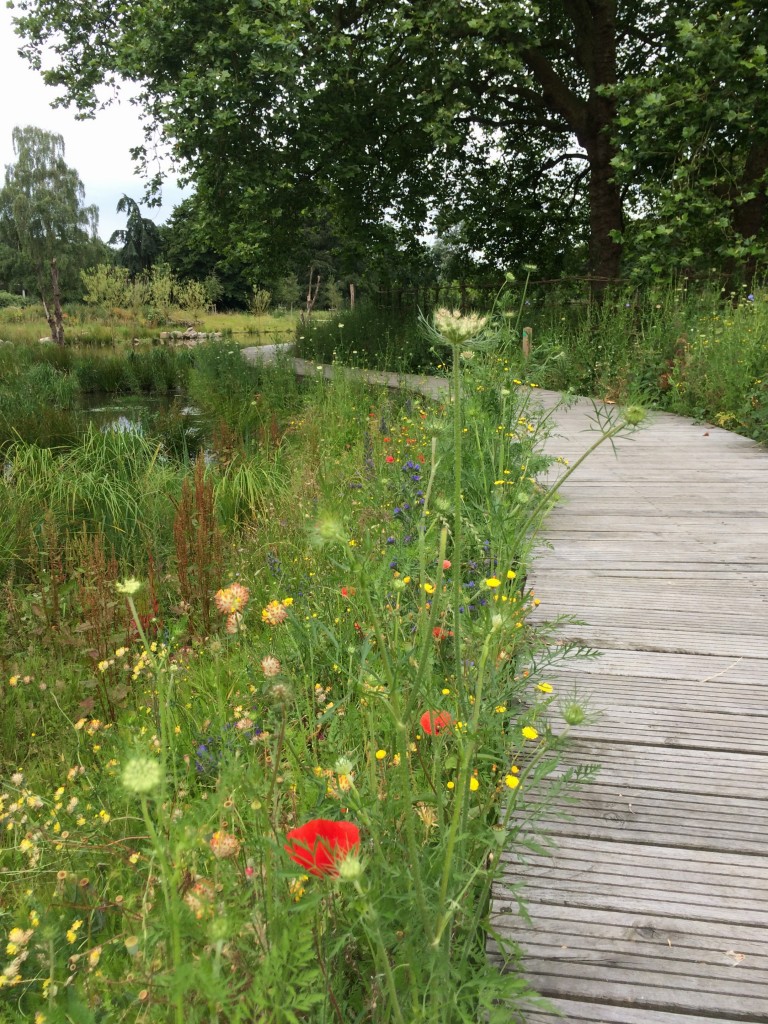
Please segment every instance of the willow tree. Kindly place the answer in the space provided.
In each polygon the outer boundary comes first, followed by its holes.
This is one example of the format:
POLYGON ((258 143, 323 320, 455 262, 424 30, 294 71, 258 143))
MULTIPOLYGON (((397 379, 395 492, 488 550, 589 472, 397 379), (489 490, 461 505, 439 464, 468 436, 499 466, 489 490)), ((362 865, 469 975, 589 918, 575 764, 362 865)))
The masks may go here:
POLYGON ((59 344, 65 343, 61 302, 61 276, 78 270, 86 262, 90 243, 95 237, 98 220, 97 208, 84 205, 84 187, 77 172, 64 161, 65 146, 62 136, 29 126, 13 129, 13 145, 16 161, 6 167, 4 184, 0 192, 0 234, 7 248, 14 252, 21 275, 30 274, 33 278, 48 321, 52 339, 59 344))

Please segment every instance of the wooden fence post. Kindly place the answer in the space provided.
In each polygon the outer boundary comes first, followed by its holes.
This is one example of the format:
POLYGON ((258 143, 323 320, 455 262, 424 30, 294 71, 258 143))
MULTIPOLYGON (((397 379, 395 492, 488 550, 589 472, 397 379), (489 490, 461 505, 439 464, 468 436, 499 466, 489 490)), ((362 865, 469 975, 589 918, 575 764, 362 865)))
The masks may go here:
POLYGON ((533 328, 529 326, 523 328, 522 337, 522 352, 525 359, 529 358, 531 354, 532 344, 533 328))

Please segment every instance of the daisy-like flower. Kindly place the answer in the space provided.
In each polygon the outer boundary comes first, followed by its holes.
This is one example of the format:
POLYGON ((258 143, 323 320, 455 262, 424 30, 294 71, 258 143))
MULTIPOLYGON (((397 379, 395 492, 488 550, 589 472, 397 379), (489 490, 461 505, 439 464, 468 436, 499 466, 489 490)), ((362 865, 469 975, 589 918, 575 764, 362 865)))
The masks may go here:
POLYGON ((269 603, 266 607, 262 609, 262 621, 272 626, 282 624, 286 619, 288 614, 287 609, 284 604, 275 600, 269 603))
POLYGON ((214 855, 217 859, 227 859, 235 856, 240 852, 241 846, 240 841, 234 835, 223 830, 217 830, 210 838, 209 845, 214 855))
POLYGON ((243 617, 241 613, 235 612, 228 615, 226 622, 226 632, 229 634, 235 634, 240 631, 242 624, 243 617))
POLYGON ((245 587, 238 583, 233 583, 229 587, 221 589, 217 592, 214 598, 218 610, 223 614, 231 615, 241 613, 248 602, 250 595, 249 590, 245 587))
POLYGON ((262 671, 265 677, 269 678, 277 676, 281 670, 281 664, 279 660, 272 655, 266 655, 260 662, 262 671))

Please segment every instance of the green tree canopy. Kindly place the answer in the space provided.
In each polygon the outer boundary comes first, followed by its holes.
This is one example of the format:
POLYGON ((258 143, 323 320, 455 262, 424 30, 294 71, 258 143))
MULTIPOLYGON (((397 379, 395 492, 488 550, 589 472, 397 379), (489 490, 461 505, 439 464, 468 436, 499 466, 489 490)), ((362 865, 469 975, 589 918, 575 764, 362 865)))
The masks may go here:
MULTIPOLYGON (((641 240, 626 219, 641 217, 651 205, 668 216, 661 194, 682 121, 662 116, 669 109, 706 121, 696 86, 706 82, 714 50, 732 23, 710 18, 719 9, 715 0, 550 0, 412 0, 257 0, 128 0, 117 7, 108 0, 19 0, 17 25, 26 40, 25 53, 39 67, 45 47, 53 47, 54 65, 43 76, 83 110, 95 108, 97 86, 120 78, 138 84, 149 136, 158 131, 171 145, 180 167, 195 184, 213 247, 247 265, 275 266, 292 250, 298 224, 318 211, 329 211, 335 233, 365 245, 386 225, 412 231, 456 228, 498 268, 522 257, 554 270, 567 264, 566 251, 583 251, 594 278, 609 281, 620 274, 623 242, 641 240), (653 137, 647 159, 632 160, 632 126, 641 121, 653 137), (655 115, 647 94, 659 93, 655 115), (679 24, 689 23, 687 45, 679 24)), ((747 51, 768 17, 761 4, 736 0, 742 25, 753 25, 743 44, 723 39, 716 80, 743 88, 743 111, 759 103, 759 73, 741 66, 747 51)), ((759 160, 740 155, 745 170, 730 177, 742 193, 727 200, 742 208, 760 186, 759 160)), ((734 125, 722 99, 708 106, 711 152, 734 125)), ((702 162, 693 189, 725 202, 702 162)))
POLYGON ((708 0, 697 5, 697 17, 677 17, 663 53, 646 73, 628 78, 615 90, 622 110, 616 134, 621 148, 614 161, 618 179, 628 187, 636 216, 626 224, 625 238, 640 273, 656 273, 672 268, 681 271, 709 271, 716 265, 729 288, 740 280, 749 284, 768 256, 768 209, 765 190, 768 182, 768 119, 765 114, 768 91, 768 10, 761 4, 708 0))

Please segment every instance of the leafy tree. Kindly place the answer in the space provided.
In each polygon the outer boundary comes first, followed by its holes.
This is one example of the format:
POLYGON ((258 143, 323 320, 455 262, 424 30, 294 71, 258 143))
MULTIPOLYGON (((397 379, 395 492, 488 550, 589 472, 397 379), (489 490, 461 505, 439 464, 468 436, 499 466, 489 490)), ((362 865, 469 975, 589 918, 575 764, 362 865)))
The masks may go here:
POLYGON ((638 216, 628 224, 623 238, 629 243, 639 273, 654 274, 671 269, 687 271, 709 270, 715 262, 723 270, 727 288, 735 286, 741 277, 749 284, 768 257, 768 122, 765 117, 765 97, 768 90, 768 9, 761 3, 702 0, 688 16, 677 19, 666 50, 651 72, 629 78, 615 91, 623 109, 616 132, 621 149, 614 161, 618 179, 631 188, 638 216))
MULTIPOLYGON (((499 270, 521 257, 550 268, 565 267, 567 248, 586 251, 588 268, 599 283, 614 279, 621 271, 622 240, 641 237, 627 222, 627 199, 636 218, 651 198, 666 218, 674 215, 664 197, 675 136, 664 111, 676 109, 680 131, 695 108, 699 125, 710 119, 709 152, 714 155, 722 138, 741 153, 730 172, 732 222, 754 217, 751 195, 758 201, 762 150, 736 146, 736 129, 746 130, 763 88, 753 36, 765 16, 756 2, 637 0, 521 0, 317 0, 312 5, 299 0, 188 0, 184 4, 135 0, 116 6, 109 0, 18 0, 27 56, 39 65, 43 48, 51 43, 57 60, 43 75, 84 111, 96 106, 96 86, 117 76, 138 83, 149 130, 158 129, 197 188, 196 203, 208 247, 262 281, 291 272, 297 256, 297 230, 320 214, 351 255, 366 253, 373 267, 383 254, 412 255, 387 245, 392 225, 416 235, 434 220, 442 232, 461 226, 469 245, 499 270), (742 90, 740 122, 734 122, 724 89, 704 89, 718 101, 702 106, 700 93, 715 60, 716 82, 728 83, 733 71, 742 90), (624 171, 637 138, 630 130, 636 116, 660 142, 629 176, 624 171), (739 42, 724 40, 724 57, 714 53, 727 22, 708 17, 727 7, 740 12, 739 42)), ((690 198, 722 192, 705 159, 691 178, 690 198)))
POLYGON ((96 207, 84 205, 84 187, 76 171, 66 165, 64 158, 64 142, 62 137, 35 127, 18 127, 13 130, 13 144, 16 162, 6 167, 5 182, 0 192, 0 233, 5 253, 14 256, 17 280, 33 280, 44 307, 53 340, 60 344, 64 342, 63 318, 61 306, 62 287, 66 280, 76 279, 93 254, 98 215, 96 207))
POLYGON ((211 281, 210 303, 220 303, 227 307, 246 307, 253 277, 252 269, 242 264, 236 253, 227 254, 214 243, 213 236, 220 233, 210 225, 211 218, 194 194, 176 206, 167 222, 160 227, 162 247, 162 260, 170 266, 175 276, 181 280, 205 280, 216 278, 216 285, 211 281))
POLYGON ((116 208, 117 213, 127 213, 127 221, 125 229, 119 229, 113 232, 108 243, 113 246, 120 245, 121 247, 117 255, 118 264, 128 269, 129 273, 134 276, 150 268, 159 256, 161 248, 161 236, 157 226, 152 220, 142 216, 140 207, 136 201, 124 194, 119 200, 116 208))

